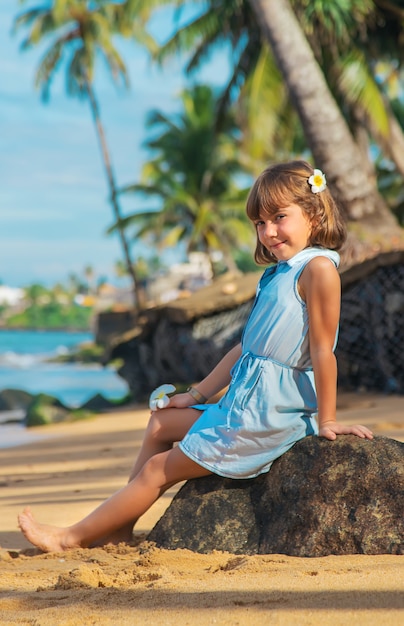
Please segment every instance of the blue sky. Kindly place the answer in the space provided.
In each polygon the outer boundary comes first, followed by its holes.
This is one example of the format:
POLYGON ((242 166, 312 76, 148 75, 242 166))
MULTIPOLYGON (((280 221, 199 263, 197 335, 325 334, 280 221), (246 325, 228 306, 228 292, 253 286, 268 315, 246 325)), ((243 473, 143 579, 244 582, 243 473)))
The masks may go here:
MULTIPOLYGON (((116 236, 107 236, 106 231, 112 222, 112 213, 107 197, 108 192, 88 102, 64 95, 64 69, 61 68, 52 88, 50 101, 45 105, 34 87, 34 75, 40 57, 39 50, 20 51, 19 45, 24 33, 11 34, 13 19, 22 8, 17 0, 1 0, 0 7, 0 280, 5 284, 16 287, 38 282, 49 285, 66 279, 71 272, 82 273, 85 266, 91 265, 98 275, 114 281, 114 264, 122 256, 116 236)), ((129 72, 131 87, 129 91, 118 91, 106 75, 97 74, 95 84, 118 185, 136 181, 142 164, 149 157, 141 145, 146 137, 145 116, 150 109, 157 108, 166 112, 178 110, 178 95, 186 83, 179 61, 173 61, 162 70, 151 65, 145 52, 134 43, 124 42, 119 46, 129 72)), ((225 57, 222 53, 198 77, 199 81, 220 82, 226 67, 225 57)), ((162 34, 167 28, 167 13, 155 20, 155 33, 162 34)), ((130 212, 136 209, 135 198, 128 198, 124 204, 124 212, 130 212)), ((42 5, 41 0, 37 0, 33 5, 42 5)))

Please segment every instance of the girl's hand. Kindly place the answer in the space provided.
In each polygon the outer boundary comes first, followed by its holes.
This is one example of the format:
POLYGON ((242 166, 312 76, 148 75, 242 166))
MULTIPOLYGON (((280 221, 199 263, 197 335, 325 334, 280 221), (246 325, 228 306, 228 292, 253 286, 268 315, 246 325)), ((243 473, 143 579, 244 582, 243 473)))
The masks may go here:
POLYGON ((170 396, 166 395, 176 390, 173 385, 163 385, 152 392, 149 402, 149 407, 152 412, 163 409, 172 408, 186 408, 196 404, 198 404, 192 396, 188 393, 181 393, 170 396))
POLYGON ((152 412, 158 409, 166 408, 168 406, 170 399, 167 394, 171 393, 176 391, 176 387, 171 384, 164 384, 153 390, 150 396, 149 401, 149 407, 152 412))
POLYGON ((360 425, 352 425, 354 426, 343 425, 335 421, 323 422, 319 428, 319 436, 326 438, 330 440, 335 440, 337 437, 337 435, 342 435, 353 434, 361 438, 373 439, 373 434, 371 430, 364 426, 360 425))
POLYGON ((186 408, 195 405, 199 404, 192 395, 186 392, 184 393, 176 394, 170 397, 169 402, 165 408, 186 408))

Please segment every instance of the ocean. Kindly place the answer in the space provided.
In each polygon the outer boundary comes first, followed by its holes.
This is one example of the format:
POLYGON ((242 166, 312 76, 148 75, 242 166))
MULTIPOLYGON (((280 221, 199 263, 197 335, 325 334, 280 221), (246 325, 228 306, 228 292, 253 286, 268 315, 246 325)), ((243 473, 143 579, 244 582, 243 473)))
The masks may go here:
MULTIPOLYGON (((6 389, 20 389, 35 394, 43 392, 56 397, 68 406, 77 407, 81 405, 97 393, 101 393, 109 399, 120 399, 128 393, 128 387, 125 381, 121 379, 112 367, 103 367, 98 364, 58 363, 48 362, 50 358, 67 352, 85 342, 94 340, 91 333, 54 331, 8 330, 0 330, 0 391, 6 389)), ((16 445, 32 440, 34 436, 17 421, 23 418, 22 412, 14 411, 0 412, 0 448, 16 445)))

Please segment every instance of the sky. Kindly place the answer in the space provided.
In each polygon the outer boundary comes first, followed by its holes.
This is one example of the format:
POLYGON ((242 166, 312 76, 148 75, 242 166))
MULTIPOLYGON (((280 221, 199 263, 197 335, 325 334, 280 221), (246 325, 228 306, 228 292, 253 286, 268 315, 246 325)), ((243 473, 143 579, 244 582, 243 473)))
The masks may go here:
MULTIPOLYGON (((64 88, 65 71, 62 66, 52 86, 50 100, 45 104, 34 86, 34 76, 40 57, 40 50, 20 51, 20 45, 25 31, 12 33, 13 20, 22 8, 42 5, 42 0, 21 5, 17 0, 1 0, 0 5, 0 282, 11 287, 22 287, 37 282, 48 286, 65 281, 72 272, 82 276, 85 267, 92 266, 97 277, 116 282, 115 265, 122 257, 117 236, 105 234, 113 220, 102 162, 88 102, 66 96, 64 88)), ((188 84, 179 60, 172 61, 162 69, 152 65, 145 51, 134 42, 119 42, 119 48, 127 66, 131 85, 130 90, 117 89, 100 67, 96 74, 95 85, 118 186, 138 181, 142 163, 150 157, 142 145, 147 137, 145 122, 147 112, 156 108, 167 113, 179 110, 179 93, 188 84)), ((220 52, 193 80, 219 85, 228 67, 225 56, 220 52)), ((153 32, 161 41, 164 37, 171 17, 166 10, 153 21, 153 32)), ((125 215, 137 209, 135 196, 127 196, 122 204, 125 215)), ((134 249, 135 254, 144 254, 145 250, 139 244, 134 249)))

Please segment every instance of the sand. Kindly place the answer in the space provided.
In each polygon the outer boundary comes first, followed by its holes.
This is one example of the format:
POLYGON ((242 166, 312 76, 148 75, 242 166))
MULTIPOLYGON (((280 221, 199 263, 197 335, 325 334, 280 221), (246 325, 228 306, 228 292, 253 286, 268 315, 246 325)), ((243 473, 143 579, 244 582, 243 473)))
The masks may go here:
MULTIPOLYGON (((167 507, 177 489, 172 489, 139 521, 133 544, 102 548, 80 549, 58 554, 42 554, 28 543, 17 529, 16 514, 28 503, 39 520, 58 525, 70 524, 86 514, 124 483, 141 440, 148 416, 146 408, 135 407, 132 409, 98 416, 88 421, 38 428, 31 432, 40 438, 29 444, 0 450, 0 624, 42 626, 97 624, 116 626, 137 625, 241 625, 337 625, 395 626, 404 625, 404 557, 391 555, 371 556, 364 555, 336 556, 309 559, 277 555, 247 557, 218 552, 203 556, 186 550, 167 551, 159 549, 145 540, 146 535, 167 507)), ((350 423, 365 423, 377 434, 404 441, 403 397, 353 394, 340 396, 338 414, 340 420, 350 423)))

